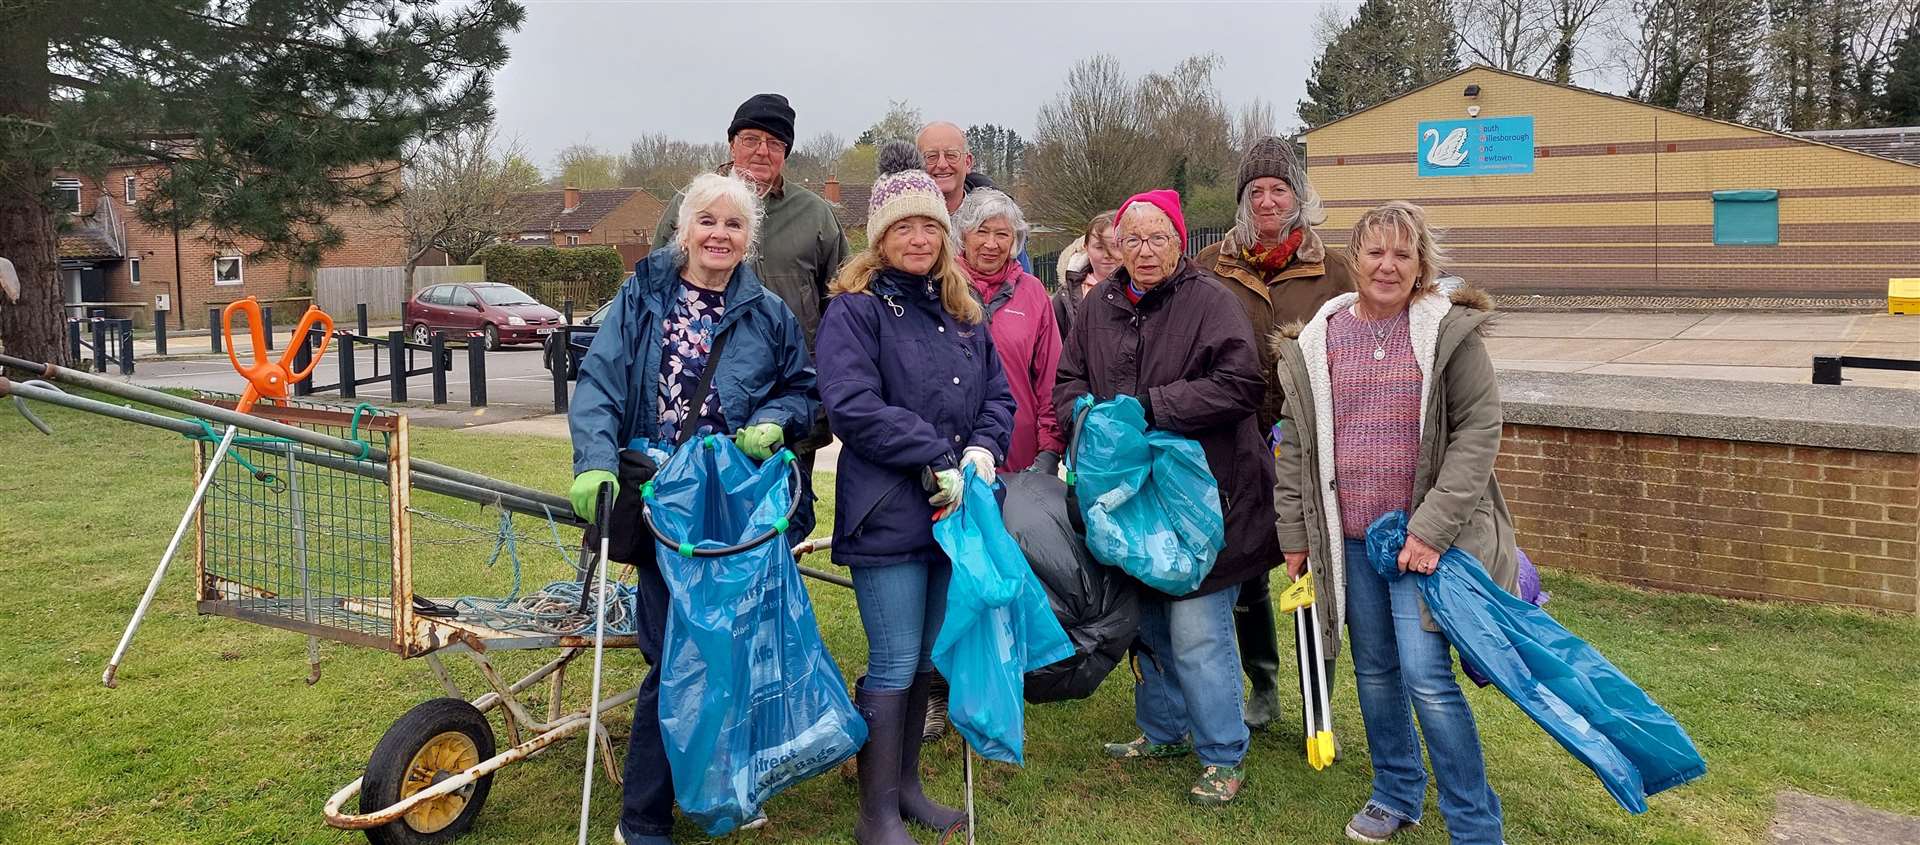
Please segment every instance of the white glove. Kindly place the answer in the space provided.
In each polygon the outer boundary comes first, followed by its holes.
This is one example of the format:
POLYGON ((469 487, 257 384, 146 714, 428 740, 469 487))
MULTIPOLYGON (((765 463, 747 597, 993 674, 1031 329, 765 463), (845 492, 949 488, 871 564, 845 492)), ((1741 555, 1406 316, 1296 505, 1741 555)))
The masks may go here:
POLYGON ((988 449, 978 446, 970 446, 963 451, 960 461, 960 466, 964 475, 966 469, 971 468, 978 477, 991 483, 995 480, 997 463, 993 455, 988 449))
POLYGON ((955 504, 961 497, 964 485, 961 471, 957 469, 944 469, 933 473, 933 480, 936 488, 928 503, 937 509, 945 509, 955 504))

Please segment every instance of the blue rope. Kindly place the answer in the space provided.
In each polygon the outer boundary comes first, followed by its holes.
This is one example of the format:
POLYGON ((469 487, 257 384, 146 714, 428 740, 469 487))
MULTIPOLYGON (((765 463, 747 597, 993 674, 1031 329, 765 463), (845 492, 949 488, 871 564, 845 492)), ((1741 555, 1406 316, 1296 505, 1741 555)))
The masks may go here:
MULTIPOLYGON (((581 585, 574 581, 552 581, 536 591, 522 597, 523 569, 511 512, 502 509, 494 547, 486 564, 489 569, 499 562, 503 553, 512 566, 511 589, 507 596, 496 598, 464 595, 453 602, 462 618, 497 630, 566 635, 590 635, 593 631, 593 615, 578 612, 581 602, 581 585)), ((638 588, 615 581, 609 583, 606 612, 606 634, 610 636, 630 636, 638 632, 633 610, 638 588)), ((552 512, 548 508, 546 518, 556 551, 572 566, 573 559, 560 539, 552 512)))

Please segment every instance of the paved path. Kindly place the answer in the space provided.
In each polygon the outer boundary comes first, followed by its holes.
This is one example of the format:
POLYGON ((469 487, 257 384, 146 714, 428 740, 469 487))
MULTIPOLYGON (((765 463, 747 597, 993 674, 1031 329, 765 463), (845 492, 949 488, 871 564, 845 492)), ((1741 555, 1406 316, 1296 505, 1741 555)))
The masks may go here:
MULTIPOLYGON (((1494 321, 1487 344, 1498 368, 1509 369, 1790 383, 1808 383, 1813 355, 1847 355, 1920 360, 1920 316, 1743 313, 1708 314, 1508 312, 1494 321)), ((1843 373, 1851 385, 1920 388, 1920 373, 1851 369, 1843 373)))
POLYGON ((1766 842, 1782 845, 1879 845, 1920 842, 1920 818, 1884 812, 1849 802, 1818 797, 1791 791, 1783 791, 1776 795, 1776 813, 1766 842))

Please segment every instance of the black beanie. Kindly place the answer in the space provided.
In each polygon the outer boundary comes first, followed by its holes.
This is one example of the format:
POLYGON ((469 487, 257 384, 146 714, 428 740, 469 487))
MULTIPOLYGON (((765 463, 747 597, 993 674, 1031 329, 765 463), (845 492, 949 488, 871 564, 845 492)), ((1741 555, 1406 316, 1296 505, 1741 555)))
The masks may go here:
POLYGON ((758 94, 751 97, 739 106, 727 131, 727 138, 730 143, 742 129, 752 128, 764 131, 779 141, 791 152, 794 140, 794 112, 785 97, 779 94, 758 94))

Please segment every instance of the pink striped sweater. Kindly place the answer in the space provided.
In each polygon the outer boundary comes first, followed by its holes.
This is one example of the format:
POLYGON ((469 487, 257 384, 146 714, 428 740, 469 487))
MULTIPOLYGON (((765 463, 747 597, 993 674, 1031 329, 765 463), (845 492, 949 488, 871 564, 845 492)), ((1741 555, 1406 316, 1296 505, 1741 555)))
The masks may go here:
POLYGON ((1411 344, 1407 314, 1372 323, 1359 319, 1347 308, 1329 316, 1327 327, 1327 351, 1332 387, 1335 475, 1343 536, 1363 539, 1367 526, 1379 516, 1393 510, 1410 510, 1413 482, 1418 459, 1422 378, 1411 344), (1373 357, 1381 345, 1378 333, 1384 331, 1384 358, 1373 357))

